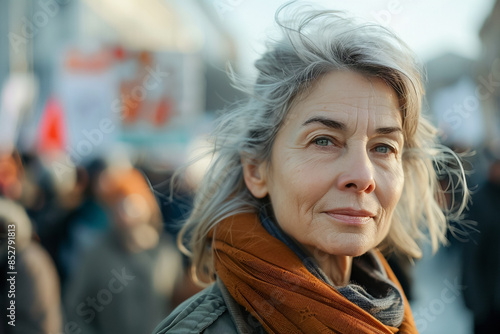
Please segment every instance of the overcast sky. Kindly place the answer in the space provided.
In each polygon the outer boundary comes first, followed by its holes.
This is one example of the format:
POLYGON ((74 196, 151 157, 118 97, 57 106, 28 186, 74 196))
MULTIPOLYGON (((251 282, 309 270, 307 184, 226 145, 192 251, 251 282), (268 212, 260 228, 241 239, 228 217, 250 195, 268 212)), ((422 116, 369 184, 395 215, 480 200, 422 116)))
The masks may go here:
MULTIPOLYGON (((318 3, 327 8, 345 10, 358 17, 377 22, 390 27, 406 41, 424 61, 428 60, 445 52, 454 52, 473 58, 479 53, 480 44, 477 37, 478 31, 493 5, 493 0, 349 0, 317 0, 309 2, 318 3)), ((244 68, 249 68, 259 53, 263 51, 263 41, 268 33, 274 26, 274 11, 286 1, 280 0, 212 0, 219 17, 224 24, 228 25, 237 38, 244 68)))

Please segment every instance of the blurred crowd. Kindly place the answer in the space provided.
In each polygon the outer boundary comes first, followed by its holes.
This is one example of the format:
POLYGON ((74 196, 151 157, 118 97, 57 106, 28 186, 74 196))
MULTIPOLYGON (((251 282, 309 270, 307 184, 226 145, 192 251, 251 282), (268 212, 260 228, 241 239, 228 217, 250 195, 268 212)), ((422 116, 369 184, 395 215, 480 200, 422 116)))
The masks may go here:
POLYGON ((3 310, 9 307, 7 272, 15 272, 15 328, 2 321, 0 332, 28 333, 150 333, 173 307, 196 291, 186 274, 186 264, 173 241, 178 230, 177 223, 189 212, 190 196, 178 186, 172 195, 168 182, 170 174, 133 166, 127 161, 114 162, 96 158, 83 166, 78 166, 60 176, 46 157, 15 152, 4 152, 0 157, 0 233, 2 237, 0 264, 1 285, 0 302, 3 310), (11 271, 7 257, 7 236, 15 224, 15 262, 11 271), (160 185, 154 189, 151 184, 160 185))

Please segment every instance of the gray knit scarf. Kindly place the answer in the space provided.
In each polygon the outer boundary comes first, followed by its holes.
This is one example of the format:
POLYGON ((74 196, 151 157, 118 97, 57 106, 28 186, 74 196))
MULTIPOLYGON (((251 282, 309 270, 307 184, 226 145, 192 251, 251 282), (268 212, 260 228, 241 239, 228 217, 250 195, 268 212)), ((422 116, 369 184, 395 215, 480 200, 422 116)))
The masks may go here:
POLYGON ((388 277, 383 266, 375 254, 371 251, 359 257, 354 258, 353 261, 350 283, 346 286, 342 287, 336 287, 318 265, 314 259, 307 255, 301 247, 283 232, 279 226, 268 216, 264 210, 260 214, 260 219, 264 228, 274 237, 286 244, 302 261, 307 269, 317 278, 334 287, 346 298, 363 309, 384 324, 388 326, 399 327, 403 321, 404 311, 404 307, 402 294, 392 281, 388 277))

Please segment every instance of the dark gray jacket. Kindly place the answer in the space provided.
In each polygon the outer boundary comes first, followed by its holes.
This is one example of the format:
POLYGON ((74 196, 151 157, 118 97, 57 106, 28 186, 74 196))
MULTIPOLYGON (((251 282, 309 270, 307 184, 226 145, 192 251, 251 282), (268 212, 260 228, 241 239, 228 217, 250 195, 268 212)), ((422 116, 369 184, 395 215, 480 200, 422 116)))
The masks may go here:
POLYGON ((195 334, 199 333, 212 334, 230 334, 237 333, 241 334, 260 333, 266 333, 260 323, 254 317, 235 301, 221 281, 218 278, 216 282, 184 302, 180 305, 164 320, 160 323, 154 331, 153 334, 176 333, 182 334, 186 333, 195 334))

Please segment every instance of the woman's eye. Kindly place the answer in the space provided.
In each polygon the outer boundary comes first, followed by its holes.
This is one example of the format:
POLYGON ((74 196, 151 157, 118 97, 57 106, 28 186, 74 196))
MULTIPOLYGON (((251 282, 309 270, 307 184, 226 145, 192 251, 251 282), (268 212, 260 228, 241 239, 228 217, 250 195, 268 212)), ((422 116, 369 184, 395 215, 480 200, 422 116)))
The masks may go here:
POLYGON ((377 153, 385 154, 392 153, 396 150, 390 146, 386 145, 380 145, 374 148, 377 153))
POLYGON ((331 140, 327 138, 322 137, 314 140, 314 143, 319 146, 327 146, 333 142, 331 140))

